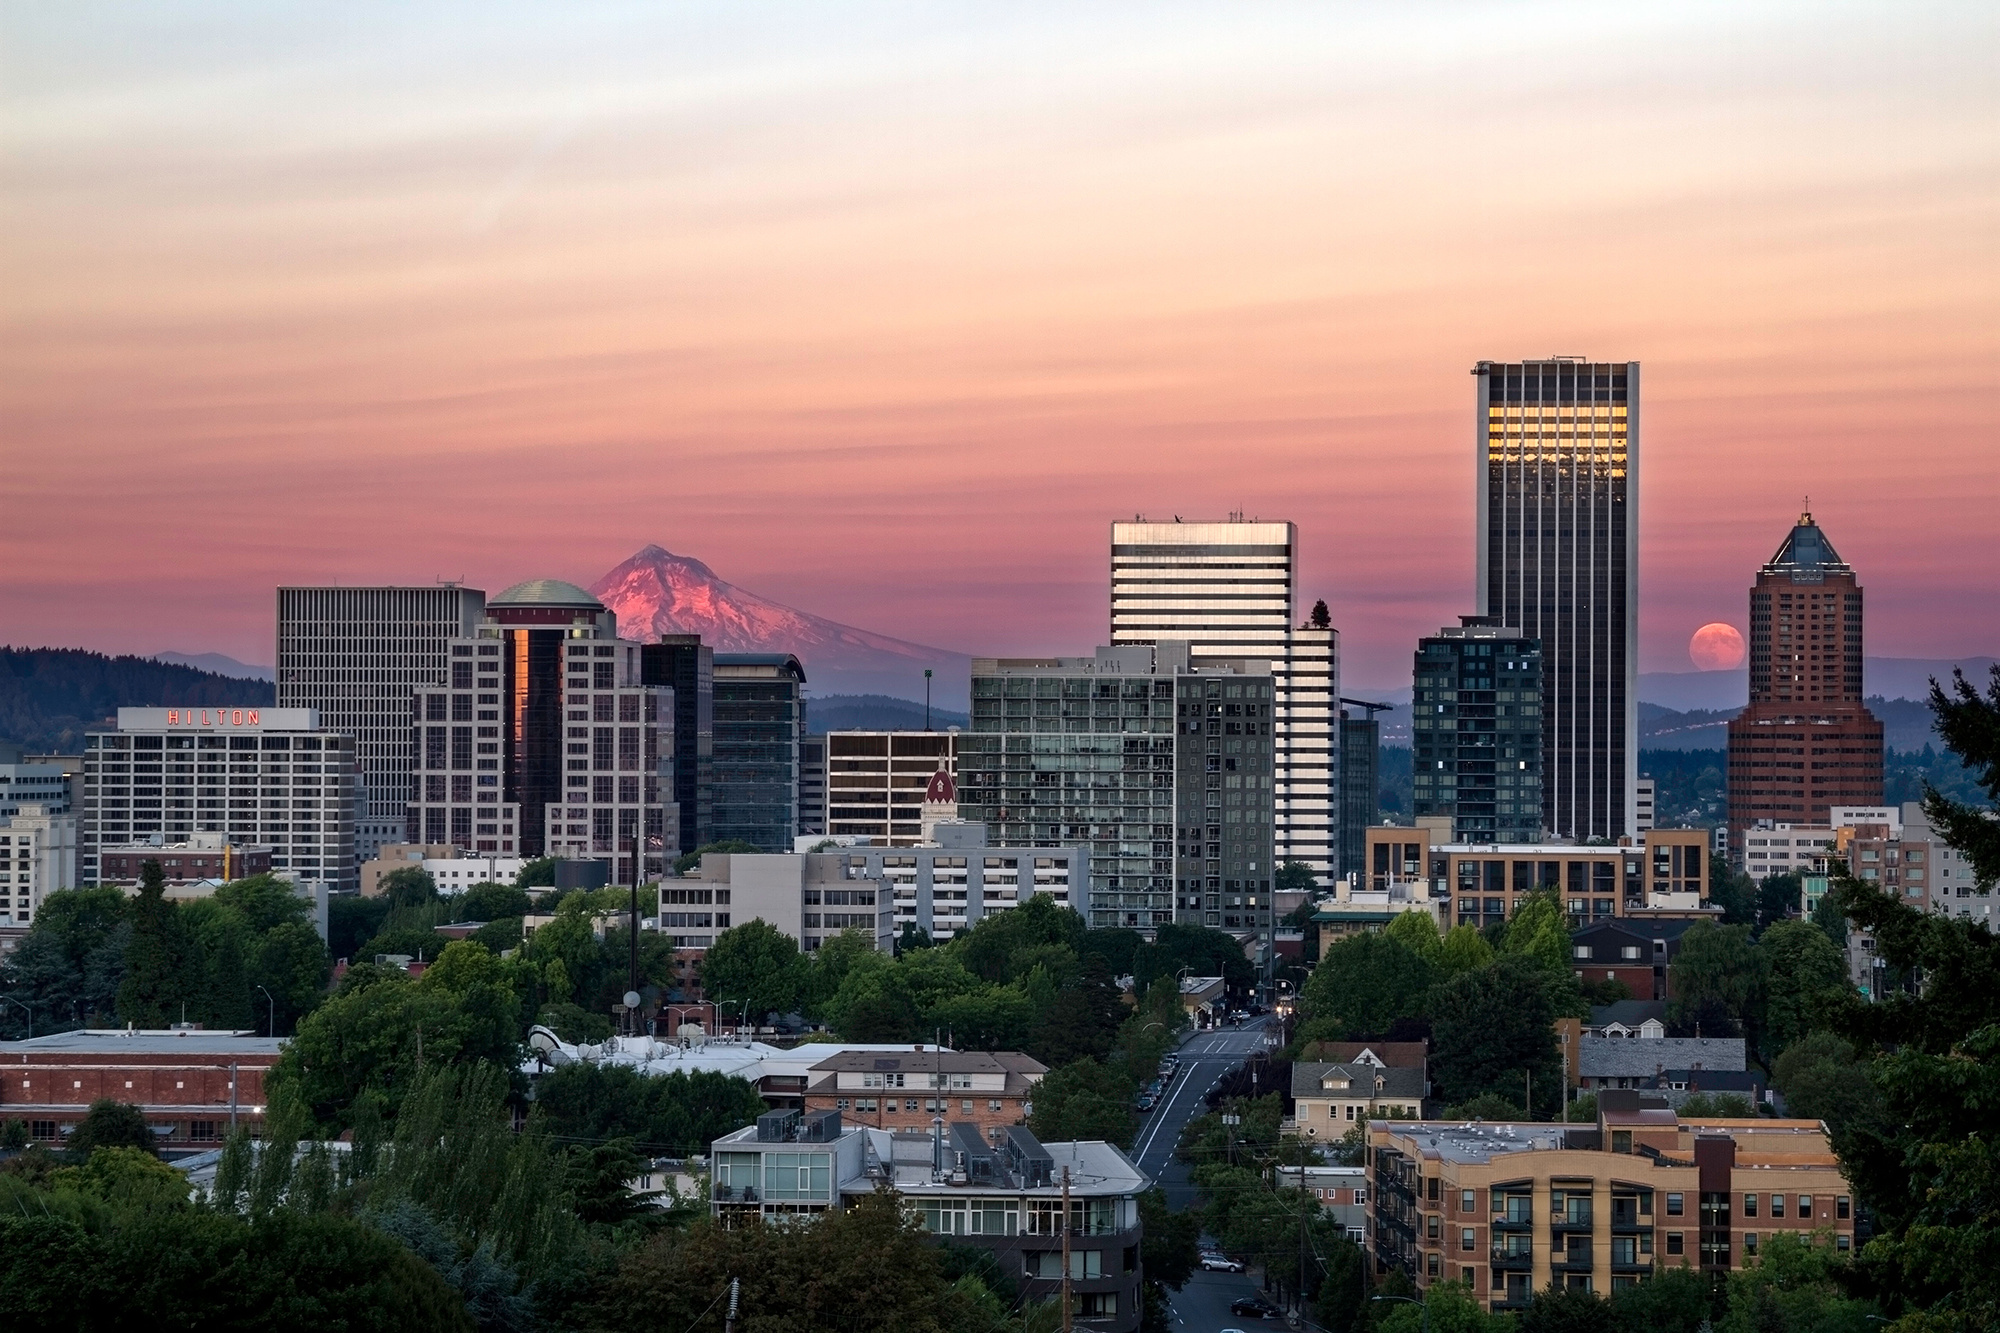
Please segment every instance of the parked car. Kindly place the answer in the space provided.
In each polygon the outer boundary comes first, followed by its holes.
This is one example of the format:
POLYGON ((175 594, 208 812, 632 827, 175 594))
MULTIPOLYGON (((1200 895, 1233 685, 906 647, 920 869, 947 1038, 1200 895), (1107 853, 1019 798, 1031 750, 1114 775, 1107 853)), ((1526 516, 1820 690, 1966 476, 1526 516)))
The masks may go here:
POLYGON ((1283 1311, 1260 1296, 1252 1295, 1233 1301, 1230 1308, 1232 1314, 1262 1319, 1280 1317, 1283 1311))
POLYGON ((1211 1253, 1200 1255, 1200 1267, 1206 1271, 1215 1271, 1239 1273, 1245 1270, 1243 1264, 1224 1255, 1211 1253))
POLYGON ((1149 1112, 1156 1104, 1155 1097, 1142 1093, 1137 1098, 1135 1104, 1137 1110, 1142 1113, 1149 1112))

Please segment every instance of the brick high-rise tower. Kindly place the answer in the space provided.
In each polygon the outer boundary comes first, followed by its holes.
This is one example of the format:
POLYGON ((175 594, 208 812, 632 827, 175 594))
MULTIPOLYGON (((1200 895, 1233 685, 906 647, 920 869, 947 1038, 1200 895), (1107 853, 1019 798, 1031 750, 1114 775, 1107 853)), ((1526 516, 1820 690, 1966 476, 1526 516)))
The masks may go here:
POLYGON ((1826 824, 1832 805, 1880 805, 1883 799, 1883 727, 1863 704, 1863 591, 1809 512, 1803 513, 1773 558, 1762 567, 1750 595, 1749 707, 1728 725, 1728 790, 1731 860, 1741 865, 1744 832, 1759 823, 1826 824))

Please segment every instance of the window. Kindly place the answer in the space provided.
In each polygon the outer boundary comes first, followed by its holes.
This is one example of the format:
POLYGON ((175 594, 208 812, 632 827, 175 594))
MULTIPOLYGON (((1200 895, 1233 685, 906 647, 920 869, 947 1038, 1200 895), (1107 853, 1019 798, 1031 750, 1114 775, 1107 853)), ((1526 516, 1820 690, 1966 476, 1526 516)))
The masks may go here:
POLYGON ((1840 1253, 1847 1253, 1851 1247, 1851 1237, 1845 1234, 1835 1236, 1835 1250, 1840 1253))
POLYGON ((1473 1189, 1461 1190, 1460 1211, 1466 1214, 1470 1214, 1476 1211, 1476 1193, 1473 1189))
POLYGON ((1441 1238, 1441 1219, 1436 1213, 1427 1215, 1426 1230, 1426 1239, 1435 1240, 1441 1238))
POLYGON ((1467 1227, 1461 1229, 1461 1251, 1470 1252, 1475 1249, 1475 1228, 1467 1227))
POLYGON ((1116 1292, 1073 1293, 1072 1308, 1075 1316, 1085 1318, 1101 1318, 1115 1316, 1118 1312, 1118 1297, 1116 1292))
POLYGON ((1813 1209, 1813 1196, 1807 1195, 1801 1195, 1797 1197, 1798 1216, 1803 1219, 1810 1219, 1813 1209))
POLYGON ((1752 1193, 1744 1195, 1743 1206, 1743 1217, 1748 1218, 1755 1218, 1758 1214, 1758 1196, 1752 1193))
POLYGON ((1668 1232, 1666 1238, 1666 1253, 1671 1256, 1679 1256, 1684 1254, 1684 1233, 1678 1232, 1668 1232))
POLYGON ((1785 1196, 1778 1194, 1773 1194, 1770 1199, 1770 1216, 1775 1219, 1783 1218, 1786 1214, 1785 1209, 1785 1196))
POLYGON ((1746 1259, 1756 1257, 1758 1250, 1758 1237, 1756 1232, 1743 1234, 1743 1251, 1746 1259))
POLYGON ((1684 1212, 1684 1194, 1671 1192, 1666 1195, 1666 1215, 1671 1216, 1682 1216, 1684 1212))
POLYGON ((1844 1220, 1850 1218, 1850 1196, 1838 1196, 1836 1200, 1836 1218, 1844 1220))

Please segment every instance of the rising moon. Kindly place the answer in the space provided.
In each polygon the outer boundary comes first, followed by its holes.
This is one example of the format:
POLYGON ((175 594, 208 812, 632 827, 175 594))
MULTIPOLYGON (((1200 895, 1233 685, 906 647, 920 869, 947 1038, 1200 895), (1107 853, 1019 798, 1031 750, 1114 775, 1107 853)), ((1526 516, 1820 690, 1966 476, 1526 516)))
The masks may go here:
POLYGON ((1705 671, 1728 670, 1741 665, 1745 655, 1745 642, 1737 629, 1727 623, 1713 622, 1703 626, 1694 633, 1689 643, 1689 656, 1698 668, 1705 671))

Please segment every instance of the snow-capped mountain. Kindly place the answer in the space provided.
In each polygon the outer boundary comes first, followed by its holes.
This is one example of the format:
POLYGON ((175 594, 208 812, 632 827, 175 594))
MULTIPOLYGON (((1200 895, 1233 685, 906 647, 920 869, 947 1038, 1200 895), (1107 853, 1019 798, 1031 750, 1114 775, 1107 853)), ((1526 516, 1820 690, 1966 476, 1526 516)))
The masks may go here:
POLYGON ((702 562, 650 544, 591 584, 588 590, 616 613, 621 637, 644 639, 660 633, 697 633, 718 652, 790 652, 802 659, 810 694, 880 694, 921 701, 924 691, 923 670, 933 669, 932 698, 936 705, 960 711, 967 709, 970 656, 899 640, 828 620, 775 602, 722 580, 702 562))

